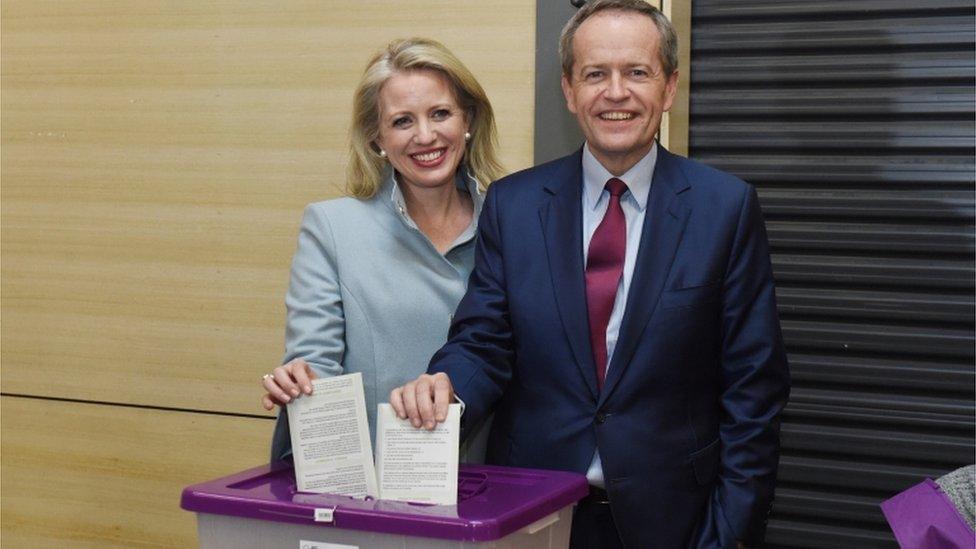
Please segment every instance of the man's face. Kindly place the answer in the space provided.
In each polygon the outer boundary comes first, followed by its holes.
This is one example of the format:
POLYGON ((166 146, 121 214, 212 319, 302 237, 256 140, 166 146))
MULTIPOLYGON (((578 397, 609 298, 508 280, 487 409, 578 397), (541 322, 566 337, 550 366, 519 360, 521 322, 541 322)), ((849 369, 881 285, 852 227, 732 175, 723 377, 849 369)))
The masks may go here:
POLYGON ((592 153, 612 174, 621 175, 650 151, 664 112, 670 110, 677 88, 678 74, 665 76, 659 53, 660 35, 654 23, 647 15, 606 10, 590 17, 578 28, 573 41, 574 63, 570 79, 563 75, 562 86, 568 108, 576 117, 592 153))

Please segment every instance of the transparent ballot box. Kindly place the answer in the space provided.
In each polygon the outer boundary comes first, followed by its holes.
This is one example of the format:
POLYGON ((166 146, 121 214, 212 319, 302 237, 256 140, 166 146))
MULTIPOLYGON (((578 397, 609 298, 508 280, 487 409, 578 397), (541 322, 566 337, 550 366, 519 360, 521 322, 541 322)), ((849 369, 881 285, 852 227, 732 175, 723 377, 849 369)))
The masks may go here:
POLYGON ((577 473, 460 464, 457 505, 433 505, 298 492, 291 462, 277 462, 185 488, 182 495, 181 508, 197 513, 200 548, 374 549, 399 548, 448 549, 465 547, 492 548, 566 548, 569 543, 573 504, 588 493, 586 478, 577 473))

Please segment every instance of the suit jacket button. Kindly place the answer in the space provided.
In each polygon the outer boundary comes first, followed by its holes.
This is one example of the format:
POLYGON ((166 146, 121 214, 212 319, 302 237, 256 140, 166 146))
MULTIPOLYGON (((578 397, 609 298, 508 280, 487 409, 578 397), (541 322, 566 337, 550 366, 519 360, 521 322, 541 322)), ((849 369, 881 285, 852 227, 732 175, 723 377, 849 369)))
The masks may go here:
POLYGON ((601 413, 597 413, 595 419, 597 424, 604 424, 607 418, 607 414, 600 412, 601 413))

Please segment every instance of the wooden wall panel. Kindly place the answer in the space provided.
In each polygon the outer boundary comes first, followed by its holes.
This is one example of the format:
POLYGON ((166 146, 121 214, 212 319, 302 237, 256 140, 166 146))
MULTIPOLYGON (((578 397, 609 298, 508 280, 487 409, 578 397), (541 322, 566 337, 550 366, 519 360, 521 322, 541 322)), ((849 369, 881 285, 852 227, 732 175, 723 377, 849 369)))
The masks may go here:
POLYGON ((283 297, 303 205, 341 194, 352 91, 370 54, 393 38, 419 35, 440 39, 465 61, 484 85, 497 111, 503 163, 512 171, 530 165, 533 156, 534 2, 462 0, 286 1, 245 2, 180 0, 156 4, 129 0, 83 2, 12 0, 0 4, 0 127, 0 250, 0 304, 2 308, 2 539, 5 547, 194 546, 194 518, 177 507, 182 486, 248 468, 266 459, 272 423, 260 416, 258 378, 281 359, 284 314, 283 297))
POLYGON ((4 547, 191 547, 196 545, 195 516, 178 508, 183 487, 254 466, 265 460, 272 422, 265 419, 187 412, 177 412, 16 397, 2 397, 2 480, 2 539, 4 547))
POLYGON ((521 0, 329 1, 52 2, 13 0, 2 3, 2 209, 2 391, 8 393, 258 414, 257 378, 280 360, 283 334, 283 293, 303 204, 340 194, 352 90, 369 55, 392 38, 415 35, 435 37, 451 47, 482 81, 497 109, 503 160, 510 170, 528 167, 532 158, 534 3, 521 0))

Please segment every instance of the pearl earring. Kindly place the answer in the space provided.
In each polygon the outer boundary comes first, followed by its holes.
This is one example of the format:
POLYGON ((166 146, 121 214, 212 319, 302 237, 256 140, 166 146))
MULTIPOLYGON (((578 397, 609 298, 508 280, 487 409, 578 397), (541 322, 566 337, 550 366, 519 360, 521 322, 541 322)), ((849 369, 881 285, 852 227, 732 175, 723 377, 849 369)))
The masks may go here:
POLYGON ((471 137, 472 137, 470 132, 465 132, 464 136, 464 140, 466 141, 470 141, 471 137))
POLYGON ((387 156, 387 154, 385 150, 381 149, 379 151, 379 156, 382 158, 386 158, 387 156))

